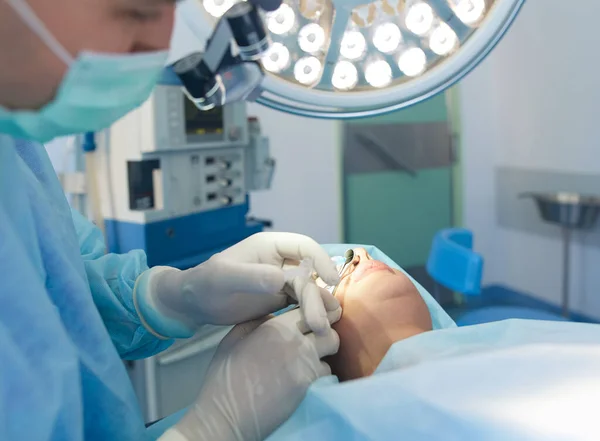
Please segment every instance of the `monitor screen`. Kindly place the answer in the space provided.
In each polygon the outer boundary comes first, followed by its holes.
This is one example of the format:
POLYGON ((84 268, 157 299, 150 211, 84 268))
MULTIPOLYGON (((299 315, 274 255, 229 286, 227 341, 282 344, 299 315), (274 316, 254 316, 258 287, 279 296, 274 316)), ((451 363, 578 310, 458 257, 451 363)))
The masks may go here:
POLYGON ((184 101, 185 127, 187 135, 197 135, 218 134, 222 134, 224 129, 224 124, 223 107, 216 107, 207 111, 203 111, 199 109, 185 96, 184 101))

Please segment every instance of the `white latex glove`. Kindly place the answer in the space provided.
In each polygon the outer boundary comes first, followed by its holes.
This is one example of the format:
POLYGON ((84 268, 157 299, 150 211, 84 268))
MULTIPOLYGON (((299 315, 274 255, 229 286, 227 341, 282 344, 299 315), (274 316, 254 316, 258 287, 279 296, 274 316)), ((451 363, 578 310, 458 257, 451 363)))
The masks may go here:
MULTIPOLYGON (((214 256, 202 264, 192 269, 183 271, 168 267, 156 267, 143 273, 138 279, 134 291, 134 304, 144 326, 160 338, 180 338, 191 337, 200 326, 207 324, 222 325, 232 325, 261 317, 281 309, 288 305, 289 297, 284 290, 285 279, 282 267, 286 259, 296 260, 311 259, 315 269, 321 278, 331 285, 337 284, 339 280, 336 268, 325 250, 313 240, 306 236, 289 233, 258 233, 214 256)), ((296 298, 309 328, 318 334, 326 333, 330 328, 326 313, 340 308, 338 301, 326 289, 320 288, 304 279, 297 278, 290 281, 288 288, 292 288, 292 296, 296 298)))
MULTIPOLYGON (((339 346, 339 337, 333 329, 321 337, 309 332, 299 310, 295 309, 275 318, 244 323, 233 328, 220 344, 208 369, 203 388, 196 402, 179 422, 162 436, 158 441, 260 441, 266 438, 291 415, 303 399, 310 384, 320 377, 331 374, 329 366, 321 361, 322 357, 336 353, 339 346)), ((331 324, 340 319, 341 311, 328 314, 331 324)))

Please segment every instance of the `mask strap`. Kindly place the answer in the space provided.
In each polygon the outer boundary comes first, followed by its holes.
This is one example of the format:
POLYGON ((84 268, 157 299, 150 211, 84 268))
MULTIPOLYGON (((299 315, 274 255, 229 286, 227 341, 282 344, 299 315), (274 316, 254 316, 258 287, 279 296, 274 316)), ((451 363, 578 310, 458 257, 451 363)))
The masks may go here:
POLYGON ((38 17, 25 0, 5 0, 14 10, 19 15, 23 21, 29 28, 33 32, 45 43, 50 50, 68 66, 72 64, 74 60, 72 56, 56 38, 51 33, 44 24, 38 17))

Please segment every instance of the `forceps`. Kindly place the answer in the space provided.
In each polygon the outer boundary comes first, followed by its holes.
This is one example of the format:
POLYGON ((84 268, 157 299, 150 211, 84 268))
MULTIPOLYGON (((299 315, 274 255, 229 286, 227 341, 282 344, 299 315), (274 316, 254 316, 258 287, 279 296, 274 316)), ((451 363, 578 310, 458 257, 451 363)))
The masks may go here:
MULTIPOLYGON (((342 275, 347 266, 354 260, 354 254, 355 256, 354 250, 350 249, 345 252, 344 257, 345 260, 338 273, 338 276, 341 278, 342 275)), ((331 289, 331 292, 334 296, 339 284, 332 287, 328 287, 331 289)))
POLYGON ((346 267, 353 261, 354 257, 354 253, 353 249, 350 249, 345 252, 344 256, 345 260, 344 263, 340 269, 338 275, 341 277, 346 267))

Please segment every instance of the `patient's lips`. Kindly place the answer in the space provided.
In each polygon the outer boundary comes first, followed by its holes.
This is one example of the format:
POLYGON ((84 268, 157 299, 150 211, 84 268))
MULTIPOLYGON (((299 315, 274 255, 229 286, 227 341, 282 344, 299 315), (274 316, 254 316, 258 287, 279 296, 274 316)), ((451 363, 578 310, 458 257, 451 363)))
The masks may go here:
POLYGON ((384 263, 380 261, 374 260, 361 260, 360 264, 356 268, 352 273, 351 277, 353 281, 357 282, 369 275, 375 272, 382 271, 387 271, 394 274, 394 270, 384 263))

